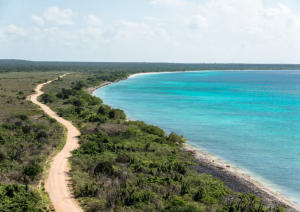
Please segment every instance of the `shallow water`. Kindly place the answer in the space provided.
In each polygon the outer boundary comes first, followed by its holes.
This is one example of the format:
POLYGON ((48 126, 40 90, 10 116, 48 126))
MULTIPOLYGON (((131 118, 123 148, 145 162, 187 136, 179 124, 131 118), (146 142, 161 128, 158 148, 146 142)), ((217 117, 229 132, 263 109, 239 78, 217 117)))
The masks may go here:
POLYGON ((210 72, 191 72, 164 74, 141 75, 107 86, 96 91, 95 95, 103 99, 105 103, 113 107, 123 109, 129 118, 133 120, 142 120, 149 124, 157 125, 164 129, 167 133, 174 132, 182 134, 188 139, 188 143, 196 147, 206 150, 224 161, 240 168, 270 188, 279 192, 300 206, 300 80, 300 71, 212 71, 210 72))

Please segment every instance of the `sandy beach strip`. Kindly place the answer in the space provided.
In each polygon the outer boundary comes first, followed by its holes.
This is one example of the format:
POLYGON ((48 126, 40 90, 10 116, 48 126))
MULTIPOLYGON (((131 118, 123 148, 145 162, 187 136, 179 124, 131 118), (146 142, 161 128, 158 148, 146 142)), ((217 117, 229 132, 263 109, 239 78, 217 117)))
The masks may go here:
MULTIPOLYGON (((300 212, 300 206, 290 201, 282 195, 276 192, 265 186, 261 183, 255 180, 237 168, 229 166, 229 165, 217 159, 210 154, 186 144, 182 149, 187 152, 191 152, 195 158, 199 162, 195 169, 198 173, 204 173, 212 176, 219 179, 225 183, 230 189, 236 192, 243 193, 249 193, 253 194, 262 199, 264 204, 267 206, 285 206, 288 212, 300 212)), ((114 82, 106 82, 96 87, 88 88, 88 93, 93 95, 96 90, 105 86, 130 78, 142 75, 155 74, 171 73, 194 72, 207 71, 205 70, 198 70, 194 71, 187 71, 165 72, 149 72, 133 74, 126 78, 118 80, 114 82)))
POLYGON ((128 78, 131 78, 142 75, 157 74, 163 74, 167 73, 172 74, 177 73, 192 72, 203 72, 207 70, 196 70, 194 71, 182 71, 166 72, 151 72, 139 73, 130 75, 128 78))
POLYGON ((142 73, 132 74, 126 78, 120 79, 113 82, 105 82, 101 84, 98 86, 87 88, 87 92, 92 95, 94 95, 94 92, 99 89, 103 87, 107 86, 113 83, 116 83, 123 80, 127 80, 127 79, 142 75, 156 74, 173 73, 178 73, 189 72, 193 72, 206 71, 204 70, 200 70, 198 71, 182 71, 166 72, 148 72, 142 73))

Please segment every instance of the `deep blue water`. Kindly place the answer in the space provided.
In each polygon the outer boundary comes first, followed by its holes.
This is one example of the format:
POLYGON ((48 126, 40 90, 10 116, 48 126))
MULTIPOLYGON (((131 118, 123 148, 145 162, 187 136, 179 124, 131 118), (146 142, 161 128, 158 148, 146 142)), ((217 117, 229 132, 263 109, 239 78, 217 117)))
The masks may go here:
POLYGON ((160 126, 168 133, 175 132, 187 138, 189 144, 209 152, 220 159, 243 170, 272 189, 281 193, 294 202, 300 204, 300 71, 212 71, 208 72, 192 72, 164 74, 141 75, 107 86, 96 91, 95 95, 103 99, 105 103, 113 107, 123 109, 131 120, 142 120, 149 124, 160 126))

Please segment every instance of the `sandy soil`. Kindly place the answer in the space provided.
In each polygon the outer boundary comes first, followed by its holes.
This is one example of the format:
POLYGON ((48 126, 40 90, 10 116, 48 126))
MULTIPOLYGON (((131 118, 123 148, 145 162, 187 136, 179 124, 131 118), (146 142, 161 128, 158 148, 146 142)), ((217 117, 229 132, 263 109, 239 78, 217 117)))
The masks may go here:
MULTIPOLYGON (((68 165, 68 159, 71 155, 70 151, 77 149, 79 146, 78 141, 78 137, 80 133, 72 124, 72 123, 60 117, 47 106, 37 101, 38 97, 44 93, 40 90, 44 85, 52 82, 54 80, 38 85, 35 90, 37 93, 31 96, 31 101, 35 104, 39 105, 44 111, 47 114, 65 126, 67 130, 67 140, 65 145, 61 152, 56 155, 53 159, 50 170, 48 178, 45 184, 46 191, 48 192, 51 200, 56 212, 83 212, 83 211, 73 198, 70 192, 68 185, 70 178, 68 175, 69 168, 68 165)), ((65 75, 60 76, 64 77, 65 75)))

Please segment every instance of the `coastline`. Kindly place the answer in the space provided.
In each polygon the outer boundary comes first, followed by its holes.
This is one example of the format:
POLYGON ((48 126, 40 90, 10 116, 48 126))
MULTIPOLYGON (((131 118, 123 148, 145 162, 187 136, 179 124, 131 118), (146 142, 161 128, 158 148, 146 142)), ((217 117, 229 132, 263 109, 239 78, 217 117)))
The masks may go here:
POLYGON ((144 75, 155 74, 160 74, 171 73, 169 74, 173 73, 177 73, 190 72, 203 72, 206 70, 199 70, 197 71, 181 71, 167 72, 151 72, 139 73, 130 75, 128 78, 132 78, 140 75, 144 75))
MULTIPOLYGON (((228 166, 227 164, 200 149, 195 148, 188 144, 186 144, 181 150, 192 153, 199 164, 194 169, 199 173, 203 173, 208 174, 223 181, 231 190, 242 193, 251 193, 257 196, 262 199, 264 204, 268 206, 285 206, 287 211, 291 212, 295 212, 300 211, 300 207, 286 198, 282 195, 263 185, 262 183, 255 180, 250 176, 244 173, 238 168, 228 166)), ((150 72, 133 74, 126 78, 121 79, 113 82, 107 82, 103 83, 98 86, 86 89, 90 95, 94 95, 94 92, 100 88, 104 87, 111 84, 137 76, 142 75, 154 74, 169 73, 196 72, 201 72, 200 71, 189 71, 167 72, 150 72)))
POLYGON ((132 74, 126 78, 119 79, 113 82, 105 82, 99 85, 100 86, 91 87, 86 89, 87 91, 90 95, 94 95, 94 92, 99 89, 103 87, 107 86, 113 83, 116 83, 123 80, 127 80, 127 79, 135 77, 141 75, 157 74, 168 73, 175 73, 192 72, 203 72, 207 70, 197 70, 199 71, 195 70, 197 71, 182 71, 166 72, 150 72, 140 73, 132 74))
POLYGON ((122 80, 126 80, 128 78, 122 78, 124 79, 120 79, 113 82, 107 82, 103 83, 98 86, 87 88, 87 90, 88 94, 93 95, 94 92, 100 88, 111 84, 114 83, 118 82, 122 80))
POLYGON ((198 163, 194 169, 199 173, 203 173, 208 174, 223 181, 230 189, 236 192, 245 193, 251 193, 257 196, 262 199, 264 204, 268 206, 278 206, 282 205, 285 206, 287 211, 293 212, 300 211, 300 207, 286 198, 282 195, 265 186, 261 183, 255 180, 250 176, 244 173, 238 168, 230 166, 222 161, 217 159, 209 153, 203 151, 188 144, 187 144, 182 147, 183 151, 191 153, 194 156, 198 163))

